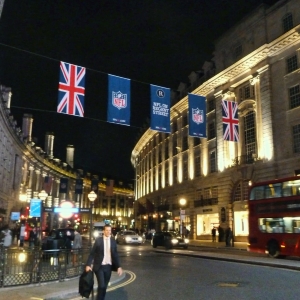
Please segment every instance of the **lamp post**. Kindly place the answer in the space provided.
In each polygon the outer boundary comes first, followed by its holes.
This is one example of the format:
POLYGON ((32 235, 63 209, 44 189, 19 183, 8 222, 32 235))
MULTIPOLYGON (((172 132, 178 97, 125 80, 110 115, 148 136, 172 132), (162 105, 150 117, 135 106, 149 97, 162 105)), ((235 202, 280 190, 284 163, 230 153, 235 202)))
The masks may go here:
POLYGON ((43 211, 43 205, 45 201, 48 196, 48 193, 44 190, 42 190, 38 195, 39 199, 41 199, 41 203, 40 210, 41 208, 40 215, 40 235, 39 233, 40 239, 40 243, 42 243, 42 219, 43 215, 42 217, 43 211))
POLYGON ((93 213, 94 201, 96 200, 97 196, 97 194, 93 191, 92 191, 88 194, 88 198, 91 203, 90 214, 90 231, 89 242, 91 248, 92 245, 92 233, 93 217, 93 213))
POLYGON ((182 198, 179 200, 180 210, 180 234, 182 237, 183 233, 183 221, 185 214, 185 210, 182 210, 182 206, 183 208, 186 204, 186 199, 182 198))

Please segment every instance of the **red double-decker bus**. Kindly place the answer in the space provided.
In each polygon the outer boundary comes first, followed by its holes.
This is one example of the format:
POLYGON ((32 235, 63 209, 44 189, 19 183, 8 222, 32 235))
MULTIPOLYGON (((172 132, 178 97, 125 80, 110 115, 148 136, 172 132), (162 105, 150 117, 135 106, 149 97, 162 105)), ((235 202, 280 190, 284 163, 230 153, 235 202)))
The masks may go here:
POLYGON ((267 253, 270 257, 289 256, 300 256, 300 177, 291 177, 288 178, 273 180, 254 184, 249 191, 249 199, 248 203, 249 213, 249 236, 248 251, 263 253, 267 253))

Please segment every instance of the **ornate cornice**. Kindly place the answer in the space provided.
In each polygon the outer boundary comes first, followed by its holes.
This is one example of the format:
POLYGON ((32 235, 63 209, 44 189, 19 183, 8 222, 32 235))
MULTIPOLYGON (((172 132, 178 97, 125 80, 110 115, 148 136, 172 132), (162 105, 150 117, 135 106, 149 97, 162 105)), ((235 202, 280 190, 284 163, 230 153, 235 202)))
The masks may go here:
MULTIPOLYGON (((192 93, 204 96, 215 90, 216 87, 221 86, 230 81, 232 81, 236 78, 248 72, 260 62, 267 59, 269 57, 276 55, 300 41, 300 26, 299 26, 282 35, 270 43, 260 47, 229 67, 215 75, 215 76, 206 81, 194 90, 192 93)), ((136 156, 149 141, 157 132, 148 129, 140 139, 136 145, 132 153, 132 162, 136 156)), ((186 96, 177 103, 171 108, 171 120, 179 114, 176 111, 182 112, 188 108, 188 97, 186 96)), ((268 65, 257 71, 260 75, 268 66, 268 65)), ((251 80, 259 80, 259 75, 251 80)))

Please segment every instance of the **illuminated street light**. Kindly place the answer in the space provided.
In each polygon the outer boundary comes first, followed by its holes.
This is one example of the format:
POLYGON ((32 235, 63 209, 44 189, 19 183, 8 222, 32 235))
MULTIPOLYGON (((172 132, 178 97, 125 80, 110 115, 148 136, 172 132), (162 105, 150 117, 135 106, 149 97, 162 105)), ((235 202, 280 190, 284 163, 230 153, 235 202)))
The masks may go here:
POLYGON ((26 253, 19 253, 18 258, 19 262, 21 263, 25 262, 27 258, 26 253))
POLYGON ((90 232, 89 241, 91 247, 92 245, 92 237, 93 217, 93 213, 94 201, 96 200, 97 196, 97 194, 93 191, 92 191, 88 194, 88 198, 91 203, 90 214, 90 232))
POLYGON ((41 206, 40 217, 40 234, 39 232, 40 240, 40 246, 42 243, 42 224, 43 216, 42 218, 43 210, 43 202, 44 204, 47 197, 48 197, 48 193, 44 190, 42 190, 38 195, 39 199, 41 199, 41 204, 40 208, 41 206))
POLYGON ((182 198, 179 200, 180 210, 180 233, 182 237, 183 233, 183 221, 185 214, 185 210, 182 210, 182 206, 183 208, 186 204, 186 199, 182 198))
POLYGON ((27 195, 23 193, 19 195, 19 200, 22 202, 26 202, 27 199, 27 195))
POLYGON ((48 197, 48 193, 44 190, 42 190, 38 195, 39 199, 41 199, 44 203, 47 197, 48 197))

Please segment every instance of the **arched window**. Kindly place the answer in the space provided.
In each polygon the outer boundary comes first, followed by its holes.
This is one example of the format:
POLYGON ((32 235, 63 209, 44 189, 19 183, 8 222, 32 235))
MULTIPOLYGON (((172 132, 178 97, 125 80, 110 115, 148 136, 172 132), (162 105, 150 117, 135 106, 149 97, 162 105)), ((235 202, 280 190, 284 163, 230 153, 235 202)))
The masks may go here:
POLYGON ((245 145, 245 152, 247 159, 252 160, 252 155, 257 153, 256 148, 257 150, 256 133, 256 129, 255 112, 253 111, 249 111, 244 118, 244 125, 245 145))

